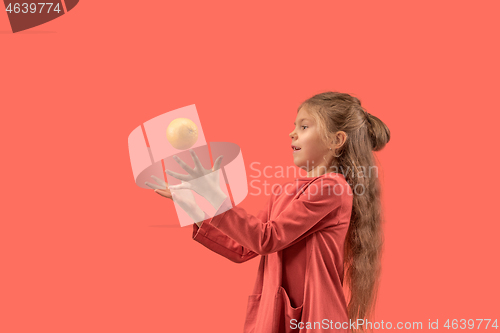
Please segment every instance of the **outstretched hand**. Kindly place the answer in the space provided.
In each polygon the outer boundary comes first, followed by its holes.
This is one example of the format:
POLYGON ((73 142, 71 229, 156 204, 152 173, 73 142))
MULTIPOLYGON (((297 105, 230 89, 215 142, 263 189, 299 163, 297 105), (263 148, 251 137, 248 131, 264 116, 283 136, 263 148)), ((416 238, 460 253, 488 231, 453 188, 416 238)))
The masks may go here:
POLYGON ((155 190, 155 192, 164 197, 168 198, 172 200, 177 204, 192 218, 194 222, 200 222, 204 220, 205 214, 197 204, 195 200, 194 196, 191 190, 187 189, 182 189, 173 191, 170 191, 168 184, 163 180, 153 175, 151 176, 159 185, 146 182, 145 184, 155 190))
POLYGON ((176 190, 185 189, 193 190, 205 198, 210 202, 215 200, 223 195, 224 195, 219 184, 219 171, 223 156, 222 155, 217 158, 212 169, 205 169, 202 165, 195 152, 190 148, 190 152, 196 167, 193 169, 178 157, 174 155, 175 161, 189 174, 180 174, 166 169, 166 173, 184 182, 178 185, 170 186, 170 189, 176 190))
POLYGON ((173 200, 171 191, 170 190, 167 183, 163 180, 153 175, 151 177, 159 184, 154 184, 147 182, 145 182, 146 185, 155 190, 155 194, 156 193, 162 196, 173 200))

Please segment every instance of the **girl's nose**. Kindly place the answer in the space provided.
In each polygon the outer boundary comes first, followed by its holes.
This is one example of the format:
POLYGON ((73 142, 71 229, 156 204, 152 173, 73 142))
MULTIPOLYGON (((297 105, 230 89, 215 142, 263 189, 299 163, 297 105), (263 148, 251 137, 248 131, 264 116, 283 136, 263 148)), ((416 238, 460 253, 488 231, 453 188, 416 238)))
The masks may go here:
POLYGON ((291 139, 293 139, 295 135, 294 132, 291 132, 289 135, 291 139))

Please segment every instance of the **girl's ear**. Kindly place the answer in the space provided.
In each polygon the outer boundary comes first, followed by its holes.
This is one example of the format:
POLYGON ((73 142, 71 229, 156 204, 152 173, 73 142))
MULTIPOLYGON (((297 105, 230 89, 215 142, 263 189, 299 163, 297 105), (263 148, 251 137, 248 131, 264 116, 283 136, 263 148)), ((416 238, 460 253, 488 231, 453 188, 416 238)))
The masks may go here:
POLYGON ((337 149, 343 146, 347 138, 347 136, 345 132, 343 131, 339 131, 334 134, 329 134, 329 144, 332 149, 332 150, 337 149))
POLYGON ((340 131, 336 133, 336 140, 339 145, 337 148, 338 148, 342 147, 347 139, 347 135, 344 131, 340 131))
POLYGON ((329 146, 327 146, 333 150, 334 148, 335 150, 335 145, 338 140, 336 139, 336 135, 334 135, 330 133, 328 135, 328 142, 329 146))

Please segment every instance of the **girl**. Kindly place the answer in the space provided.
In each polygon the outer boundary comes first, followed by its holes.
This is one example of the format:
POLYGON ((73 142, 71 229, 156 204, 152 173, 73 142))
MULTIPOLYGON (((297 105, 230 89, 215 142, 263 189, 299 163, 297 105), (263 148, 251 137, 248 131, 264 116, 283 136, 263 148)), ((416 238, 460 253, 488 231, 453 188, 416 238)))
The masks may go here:
POLYGON ((356 326, 357 319, 371 320, 377 295, 383 238, 379 180, 371 173, 376 164, 372 152, 381 150, 390 140, 390 130, 380 119, 366 112, 357 98, 345 93, 326 92, 314 96, 302 103, 298 109, 294 130, 290 134, 294 164, 307 172, 307 176, 298 178, 278 190, 274 189, 266 207, 253 217, 240 207, 232 207, 231 202, 218 187, 218 173, 222 156, 217 159, 212 170, 204 170, 194 152, 195 169, 191 168, 178 158, 177 162, 189 173, 184 175, 167 171, 170 175, 183 181, 180 185, 165 187, 154 191, 177 202, 197 223, 193 224, 193 239, 215 252, 237 263, 241 263, 261 255, 260 264, 253 293, 249 296, 243 333, 321 332, 326 331, 346 332, 367 330, 364 326, 356 326), (217 211, 211 218, 196 205, 191 189, 205 197, 217 211), (343 291, 345 277, 349 291, 348 306, 343 291))

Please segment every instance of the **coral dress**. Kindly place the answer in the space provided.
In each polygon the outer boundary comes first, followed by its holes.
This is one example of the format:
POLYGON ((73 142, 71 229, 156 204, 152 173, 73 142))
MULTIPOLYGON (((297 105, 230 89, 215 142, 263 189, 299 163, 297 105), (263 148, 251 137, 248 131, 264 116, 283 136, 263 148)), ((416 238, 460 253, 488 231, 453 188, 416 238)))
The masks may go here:
POLYGON ((342 286, 344 274, 343 261, 344 243, 351 216, 353 198, 351 188, 341 173, 328 173, 320 176, 299 178, 278 187, 274 187, 266 208, 260 211, 256 216, 248 214, 242 207, 232 207, 229 197, 223 202, 213 217, 206 215, 201 227, 193 224, 193 239, 213 251, 236 263, 241 263, 261 255, 260 263, 253 293, 249 295, 243 333, 326 332, 324 331, 349 332, 347 308, 342 286))

